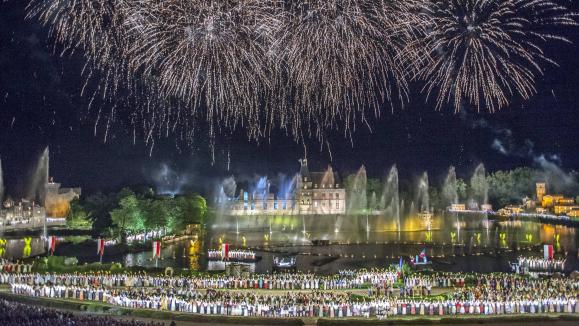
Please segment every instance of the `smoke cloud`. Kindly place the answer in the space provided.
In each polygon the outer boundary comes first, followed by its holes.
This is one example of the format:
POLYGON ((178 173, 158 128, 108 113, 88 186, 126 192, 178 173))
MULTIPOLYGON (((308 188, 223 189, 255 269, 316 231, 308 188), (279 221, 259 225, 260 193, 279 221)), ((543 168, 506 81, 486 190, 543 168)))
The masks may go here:
POLYGON ((155 188, 155 192, 160 195, 169 195, 174 196, 180 194, 184 191, 184 187, 192 183, 193 179, 192 175, 185 173, 180 173, 171 168, 168 164, 162 163, 156 170, 152 171, 150 175, 155 188))
POLYGON ((535 143, 526 138, 522 143, 516 140, 511 129, 498 127, 494 126, 485 119, 480 119, 472 122, 470 126, 474 129, 479 129, 488 130, 494 139, 491 144, 492 149, 504 156, 522 158, 531 161, 534 166, 541 171, 542 175, 538 176, 547 182, 551 191, 564 192, 573 192, 579 190, 578 174, 574 171, 567 172, 562 167, 562 160, 560 156, 556 154, 549 154, 540 152, 535 149, 535 143))

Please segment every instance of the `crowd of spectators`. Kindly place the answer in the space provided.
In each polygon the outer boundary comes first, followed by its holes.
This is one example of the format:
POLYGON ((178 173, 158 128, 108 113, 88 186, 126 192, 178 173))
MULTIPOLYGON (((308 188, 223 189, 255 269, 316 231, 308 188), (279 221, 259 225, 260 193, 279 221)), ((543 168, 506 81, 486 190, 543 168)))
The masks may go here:
POLYGON ((67 312, 35 306, 18 303, 0 299, 0 325, 7 326, 102 326, 165 326, 164 322, 148 322, 124 319, 116 319, 112 317, 80 314, 75 314, 67 312))

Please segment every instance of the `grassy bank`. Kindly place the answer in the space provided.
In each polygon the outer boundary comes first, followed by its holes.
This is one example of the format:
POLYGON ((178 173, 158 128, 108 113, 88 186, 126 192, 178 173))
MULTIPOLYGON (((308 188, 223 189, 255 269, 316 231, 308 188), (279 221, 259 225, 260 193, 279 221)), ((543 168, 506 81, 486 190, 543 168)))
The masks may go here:
POLYGON ((339 326, 354 325, 371 326, 394 325, 432 325, 469 324, 492 324, 537 323, 537 322, 549 324, 561 321, 575 322, 579 323, 579 315, 564 314, 552 315, 538 314, 540 315, 521 315, 499 316, 465 316, 439 317, 430 317, 426 316, 416 317, 396 317, 382 320, 376 319, 360 319, 356 318, 342 319, 318 319, 317 326, 339 326))
MULTIPOLYGON (((165 272, 165 268, 147 268, 139 266, 128 267, 124 267, 119 263, 102 263, 97 262, 93 263, 77 264, 78 263, 66 264, 65 260, 75 257, 55 256, 50 256, 31 260, 33 264, 32 271, 34 272, 45 273, 47 272, 60 274, 69 273, 110 273, 114 274, 131 273, 140 273, 144 272, 148 274, 157 275, 163 275, 165 272)), ((173 268, 173 275, 177 276, 206 276, 217 275, 223 273, 219 271, 212 272, 196 271, 187 269, 173 268)))

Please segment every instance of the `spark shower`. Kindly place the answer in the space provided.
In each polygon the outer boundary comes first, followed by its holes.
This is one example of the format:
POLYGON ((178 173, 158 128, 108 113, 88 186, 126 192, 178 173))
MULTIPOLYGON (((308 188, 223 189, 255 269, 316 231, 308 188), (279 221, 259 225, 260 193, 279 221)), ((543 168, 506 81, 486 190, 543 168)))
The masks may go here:
POLYGON ((27 10, 28 19, 38 19, 49 31, 59 53, 68 54, 80 50, 86 58, 84 95, 110 103, 107 109, 88 109, 95 119, 95 134, 103 130, 105 141, 111 124, 120 119, 123 126, 131 126, 135 140, 138 134, 152 147, 156 138, 172 136, 191 144, 197 134, 207 132, 212 139, 241 127, 252 141, 267 138, 273 129, 283 129, 298 142, 310 137, 325 143, 328 132, 337 131, 349 136, 358 124, 370 126, 386 107, 403 107, 410 99, 410 83, 421 85, 426 98, 435 97, 437 110, 452 106, 457 112, 465 105, 492 112, 508 106, 513 98, 528 100, 536 91, 536 83, 547 65, 557 65, 543 50, 552 41, 570 42, 564 37, 565 27, 577 26, 576 14, 553 0, 106 0, 30 0, 27 10), (99 87, 90 87, 95 80, 99 87))

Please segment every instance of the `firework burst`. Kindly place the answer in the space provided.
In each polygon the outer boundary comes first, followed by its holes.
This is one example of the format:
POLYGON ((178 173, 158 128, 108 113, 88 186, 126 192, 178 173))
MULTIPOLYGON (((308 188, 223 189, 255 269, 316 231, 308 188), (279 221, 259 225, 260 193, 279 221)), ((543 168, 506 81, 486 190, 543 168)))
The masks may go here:
POLYGON ((360 122, 370 127, 370 119, 380 116, 382 107, 408 101, 408 81, 412 78, 425 82, 423 90, 429 96, 435 96, 438 110, 449 103, 457 111, 465 104, 488 108, 492 112, 508 105, 513 95, 527 99, 534 94, 537 77, 543 73, 543 63, 555 63, 542 50, 550 40, 568 41, 563 37, 550 31, 553 27, 576 26, 575 15, 550 0, 101 0, 30 0, 27 14, 45 25, 63 54, 81 51, 87 59, 84 74, 89 85, 98 80, 92 99, 99 95, 112 104, 107 114, 100 107, 95 114, 95 128, 105 125, 105 140, 111 124, 120 116, 124 117, 123 129, 131 130, 135 141, 138 133, 153 147, 156 138, 174 136, 191 146, 194 138, 208 132, 211 145, 217 134, 228 134, 241 127, 250 139, 259 140, 276 128, 286 129, 298 142, 313 136, 329 147, 326 138, 328 132, 337 130, 350 134, 360 122))
POLYGON ((129 64, 131 71, 150 80, 154 80, 161 95, 167 99, 177 99, 183 103, 183 107, 199 113, 210 123, 218 123, 227 128, 233 128, 238 122, 247 125, 251 135, 257 136, 261 133, 260 122, 262 118, 263 95, 271 90, 270 80, 272 65, 267 56, 273 32, 277 25, 274 2, 247 0, 238 1, 171 0, 167 1, 131 1, 122 9, 126 14, 125 26, 133 42, 129 42, 129 64))
POLYGON ((427 33, 415 43, 410 46, 412 54, 420 53, 427 54, 426 60, 414 60, 415 63, 421 65, 416 76, 426 82, 424 89, 429 96, 435 94, 438 109, 451 102, 457 112, 466 104, 474 106, 480 111, 483 107, 492 112, 499 110, 509 104, 514 95, 528 100, 536 91, 535 82, 537 77, 543 73, 542 63, 547 62, 554 63, 543 51, 546 41, 554 39, 566 41, 563 37, 548 32, 549 27, 565 25, 576 25, 575 17, 566 8, 546 0, 425 0, 420 13, 428 23, 427 33))
POLYGON ((348 130, 354 126, 356 121, 366 121, 369 116, 378 116, 381 104, 386 100, 392 100, 393 89, 402 97, 406 94, 406 80, 398 59, 402 43, 407 39, 409 29, 399 2, 383 1, 316 0, 312 1, 295 1, 286 6, 286 15, 279 35, 273 47, 282 59, 283 88, 291 107, 287 110, 294 121, 293 126, 299 126, 313 122, 318 131, 318 136, 328 129, 336 126, 348 130))

